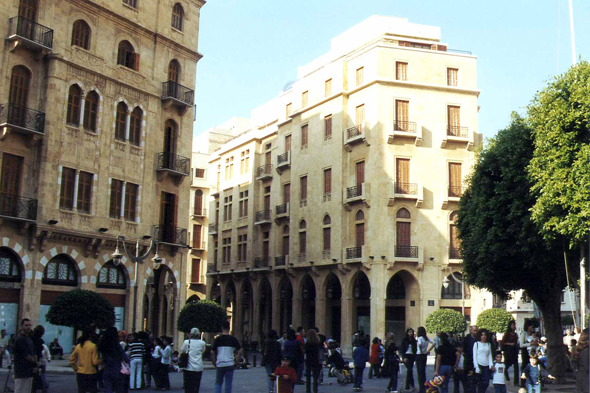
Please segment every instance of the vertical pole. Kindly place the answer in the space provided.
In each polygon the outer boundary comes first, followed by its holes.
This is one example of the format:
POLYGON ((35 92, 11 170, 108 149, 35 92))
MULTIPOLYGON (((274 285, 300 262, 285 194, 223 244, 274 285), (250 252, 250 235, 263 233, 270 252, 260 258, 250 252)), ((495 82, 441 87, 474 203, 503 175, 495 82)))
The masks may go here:
POLYGON ((135 264, 134 281, 134 296, 133 311, 132 332, 136 332, 136 319, 137 307, 138 285, 138 281, 137 283, 138 276, 138 272, 139 262, 138 258, 139 254, 139 238, 136 243, 136 255, 134 260, 133 261, 135 264))
POLYGON ((572 51, 572 64, 576 66, 576 56, 575 43, 574 28, 573 7, 572 0, 569 0, 569 6, 570 26, 571 41, 572 51))

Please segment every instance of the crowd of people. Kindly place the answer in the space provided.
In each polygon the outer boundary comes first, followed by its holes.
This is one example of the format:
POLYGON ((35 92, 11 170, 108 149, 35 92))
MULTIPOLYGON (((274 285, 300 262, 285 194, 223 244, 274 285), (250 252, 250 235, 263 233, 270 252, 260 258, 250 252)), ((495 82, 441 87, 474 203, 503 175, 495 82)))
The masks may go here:
MULTIPOLYGON (((546 370, 546 340, 534 331, 534 325, 528 321, 518 335, 515 322, 511 321, 499 341, 491 332, 471 326, 468 334, 464 337, 438 332, 431 339, 423 326, 416 331, 409 327, 399 342, 392 331, 387 334, 383 343, 379 336, 372 339, 361 331, 355 333, 352 339, 352 368, 344 358, 340 344, 320 333, 318 329, 290 329, 281 337, 272 329, 261 345, 262 364, 268 376, 268 393, 292 393, 297 385, 305 385, 306 393, 317 393, 319 386, 324 383, 324 370, 342 386, 352 383, 354 392, 362 391, 365 366, 369 364, 368 378, 383 378, 388 380, 386 392, 398 392, 398 385, 406 392, 426 393, 427 388, 436 389, 443 393, 448 393, 451 380, 454 392, 485 393, 491 382, 496 393, 506 393, 506 386, 511 383, 528 393, 540 393, 543 385, 550 382, 551 377, 546 370), (427 375, 427 358, 433 351, 435 355, 434 375, 427 375)), ((111 327, 99 332, 92 326, 83 330, 69 358, 69 364, 75 372, 79 393, 97 393, 100 386, 107 393, 121 393, 151 387, 153 379, 154 390, 170 390, 169 371, 183 371, 183 387, 186 393, 199 393, 203 369, 203 359, 208 348, 198 328, 194 328, 176 352, 171 337, 154 337, 148 332, 127 333, 111 327)), ((43 340, 45 329, 40 325, 33 328, 31 321, 25 318, 21 322, 20 331, 12 341, 0 340, 0 359, 14 359, 15 393, 30 393, 38 390, 47 393, 49 387, 45 375, 45 369, 51 360, 63 356, 63 349, 56 338, 48 347, 43 340)), ((216 368, 215 393, 221 393, 223 386, 226 393, 231 393, 235 368, 247 367, 248 357, 239 341, 230 334, 230 324, 225 320, 222 333, 215 338, 210 348, 212 365, 216 368)), ((588 329, 565 333, 564 342, 571 368, 576 371, 576 383, 580 392, 588 393, 589 346, 588 329)), ((0 338, 7 336, 3 330, 0 338)))

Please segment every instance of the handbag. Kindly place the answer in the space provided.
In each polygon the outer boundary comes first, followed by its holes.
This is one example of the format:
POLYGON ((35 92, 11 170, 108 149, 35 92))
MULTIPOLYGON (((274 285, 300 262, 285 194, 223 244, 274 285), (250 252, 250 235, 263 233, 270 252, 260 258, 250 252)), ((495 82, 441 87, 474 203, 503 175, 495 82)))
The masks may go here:
POLYGON ((124 375, 130 375, 130 367, 128 363, 124 361, 121 361, 121 366, 120 373, 124 375))
POLYGON ((190 350, 190 345, 191 341, 189 338, 188 349, 186 353, 181 353, 178 360, 178 367, 184 369, 188 367, 189 354, 190 350))

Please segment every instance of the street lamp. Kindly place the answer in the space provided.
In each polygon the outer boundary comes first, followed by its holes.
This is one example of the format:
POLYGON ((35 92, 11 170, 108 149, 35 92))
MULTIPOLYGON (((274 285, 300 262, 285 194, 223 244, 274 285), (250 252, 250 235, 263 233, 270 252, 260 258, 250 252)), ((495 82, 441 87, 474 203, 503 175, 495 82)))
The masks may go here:
MULTIPOLYGON (((463 317, 465 317, 465 304, 464 285, 464 281, 461 279, 457 279, 454 275, 454 271, 453 273, 452 270, 450 275, 453 279, 455 281, 460 284, 461 284, 461 288, 462 312, 463 317)), ((447 276, 445 276, 442 281, 443 286, 446 290, 449 287, 450 281, 447 276)))
POLYGON ((153 240, 148 234, 140 239, 144 240, 151 239, 150 246, 146 253, 143 255, 139 256, 140 238, 136 239, 136 246, 135 255, 133 255, 127 250, 124 236, 117 236, 116 238, 117 242, 115 251, 111 255, 114 264, 118 267, 124 255, 119 251, 119 241, 121 241, 123 245, 123 250, 125 254, 135 265, 134 282, 135 280, 134 291, 133 318, 132 323, 132 331, 136 332, 136 322, 138 287, 137 276, 138 278, 138 264, 142 263, 150 254, 155 243, 156 249, 154 257, 152 259, 154 271, 160 267, 162 260, 158 253, 158 242, 153 240))

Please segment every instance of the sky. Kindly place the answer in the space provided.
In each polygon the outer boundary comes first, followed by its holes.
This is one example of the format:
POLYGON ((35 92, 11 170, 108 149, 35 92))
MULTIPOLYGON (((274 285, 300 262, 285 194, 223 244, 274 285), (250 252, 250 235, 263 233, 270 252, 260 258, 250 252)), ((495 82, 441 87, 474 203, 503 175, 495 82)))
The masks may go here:
MULTIPOLYGON (((233 117, 249 117, 252 109, 276 97, 287 82, 296 80, 298 67, 311 61, 330 50, 331 39, 372 15, 381 15, 407 18, 410 23, 440 26, 441 41, 449 44, 449 48, 470 51, 477 56, 478 87, 480 91, 479 130, 487 139, 508 125, 512 110, 524 114, 534 95, 557 75, 566 71, 572 64, 568 0, 498 0, 490 1, 458 0, 361 0, 302 0, 296 1, 274 0, 208 0, 201 12, 199 42, 199 50, 204 56, 198 63, 195 95, 197 108, 194 136, 233 117)), ((590 59, 590 0, 573 0, 574 20, 577 58, 590 59)))

